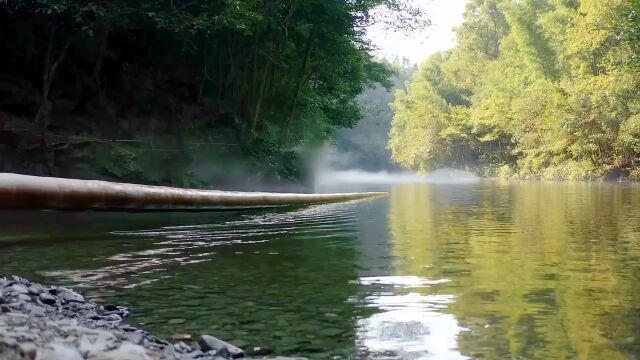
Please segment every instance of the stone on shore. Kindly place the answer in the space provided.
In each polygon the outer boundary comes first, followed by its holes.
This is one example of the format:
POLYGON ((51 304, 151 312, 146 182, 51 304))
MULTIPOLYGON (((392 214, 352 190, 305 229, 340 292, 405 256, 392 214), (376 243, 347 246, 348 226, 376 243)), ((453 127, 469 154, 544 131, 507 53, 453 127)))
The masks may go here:
MULTIPOLYGON (((145 331, 123 323, 123 319, 131 313, 127 308, 110 304, 102 306, 95 302, 87 301, 83 295, 71 289, 63 287, 46 287, 17 276, 9 278, 0 277, 0 359, 6 360, 209 360, 237 359, 246 356, 242 349, 210 335, 202 335, 194 345, 181 342, 173 345, 145 331)), ((272 352, 268 347, 256 346, 248 350, 256 357, 272 352)), ((173 340, 191 340, 190 334, 174 334, 173 340)), ((277 357, 264 360, 307 360, 302 358, 277 357)))
POLYGON ((83 296, 79 294, 72 290, 65 288, 61 287, 57 289, 56 295, 60 298, 68 302, 77 302, 81 303, 85 302, 85 300, 83 296))
POLYGON ((42 349, 39 350, 36 356, 35 360, 84 360, 83 358, 77 349, 69 345, 61 343, 54 343, 48 345, 42 349))
POLYGON ((225 357, 230 357, 234 359, 244 357, 244 351, 241 349, 224 341, 209 335, 202 335, 198 340, 201 350, 205 352, 213 350, 218 355, 225 357))

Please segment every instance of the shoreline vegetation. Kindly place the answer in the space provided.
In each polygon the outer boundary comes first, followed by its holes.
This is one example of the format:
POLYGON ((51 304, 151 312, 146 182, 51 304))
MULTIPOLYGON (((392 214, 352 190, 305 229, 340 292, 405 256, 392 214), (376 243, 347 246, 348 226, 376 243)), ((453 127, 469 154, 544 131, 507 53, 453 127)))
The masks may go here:
POLYGON ((305 360, 304 358, 278 357, 264 357, 272 352, 267 347, 250 347, 244 350, 210 335, 202 335, 192 343, 190 334, 173 334, 174 343, 159 338, 145 331, 124 323, 123 319, 129 315, 130 310, 121 306, 93 302, 74 290, 65 287, 41 285, 15 275, 8 277, 0 277, 0 358, 7 360, 188 360, 196 359, 207 360, 219 360, 243 358, 281 360, 305 360))
POLYGON ((390 88, 391 67, 375 60, 365 30, 376 23, 402 32, 429 25, 420 10, 404 0, 375 0, 369 1, 313 0, 301 4, 287 0, 261 1, 149 1, 115 0, 100 1, 30 0, 0 1, 0 135, 0 172, 189 187, 213 186, 222 189, 274 191, 282 187, 298 191, 310 187, 310 157, 341 128, 353 127, 364 115, 357 99, 364 89, 378 84, 390 88))
POLYGON ((509 0, 474 0, 468 2, 462 25, 456 29, 457 44, 453 49, 435 54, 422 64, 407 83, 405 90, 398 91, 393 104, 394 116, 388 145, 395 161, 404 167, 424 172, 443 167, 465 168, 479 175, 490 177, 538 178, 548 180, 640 180, 640 98, 637 91, 640 86, 640 64, 637 53, 640 42, 640 8, 637 2, 622 0, 513 1, 509 0))

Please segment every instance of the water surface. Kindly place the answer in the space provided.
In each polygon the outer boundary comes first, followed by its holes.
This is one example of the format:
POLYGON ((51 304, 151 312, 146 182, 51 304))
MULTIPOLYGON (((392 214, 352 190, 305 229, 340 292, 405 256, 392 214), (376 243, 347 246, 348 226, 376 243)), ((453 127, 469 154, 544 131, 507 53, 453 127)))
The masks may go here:
POLYGON ((175 333, 208 333, 242 345, 267 345, 280 355, 298 355, 319 359, 636 359, 640 345, 640 187, 630 184, 478 183, 457 184, 404 184, 391 187, 388 199, 244 213, 144 214, 21 212, 0 214, 0 274, 18 273, 38 280, 82 287, 97 300, 128 305, 135 311, 130 321, 165 336, 175 333))

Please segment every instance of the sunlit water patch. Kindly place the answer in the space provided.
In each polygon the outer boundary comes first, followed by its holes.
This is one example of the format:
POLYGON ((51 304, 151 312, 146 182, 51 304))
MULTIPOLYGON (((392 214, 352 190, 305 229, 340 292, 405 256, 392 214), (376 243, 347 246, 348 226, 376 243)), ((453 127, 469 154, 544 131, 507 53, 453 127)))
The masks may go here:
POLYGON ((460 332, 466 330, 459 326, 455 316, 446 313, 447 305, 456 300, 454 295, 429 294, 429 286, 447 283, 447 279, 430 280, 416 276, 386 276, 382 277, 362 277, 359 283, 367 288, 366 306, 378 310, 373 315, 358 320, 357 325, 358 347, 367 354, 367 358, 376 359, 467 359, 457 349, 457 337, 460 332))

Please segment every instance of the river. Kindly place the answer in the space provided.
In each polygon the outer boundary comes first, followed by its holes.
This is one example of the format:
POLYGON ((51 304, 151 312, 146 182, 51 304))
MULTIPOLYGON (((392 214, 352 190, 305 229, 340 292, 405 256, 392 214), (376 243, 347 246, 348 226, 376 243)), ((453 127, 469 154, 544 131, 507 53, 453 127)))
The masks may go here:
MULTIPOLYGON (((297 355, 322 359, 636 359, 640 349, 640 186, 632 184, 509 182, 483 181, 465 184, 404 184, 391 186, 389 198, 297 208, 243 212, 187 213, 92 213, 16 212, 0 213, 0 274, 16 273, 46 283, 58 283, 81 288, 97 300, 130 306, 134 312, 129 321, 164 336, 179 333, 208 333, 241 345, 266 345, 280 355, 297 355)), ((383 184, 365 190, 387 189, 383 184)))

